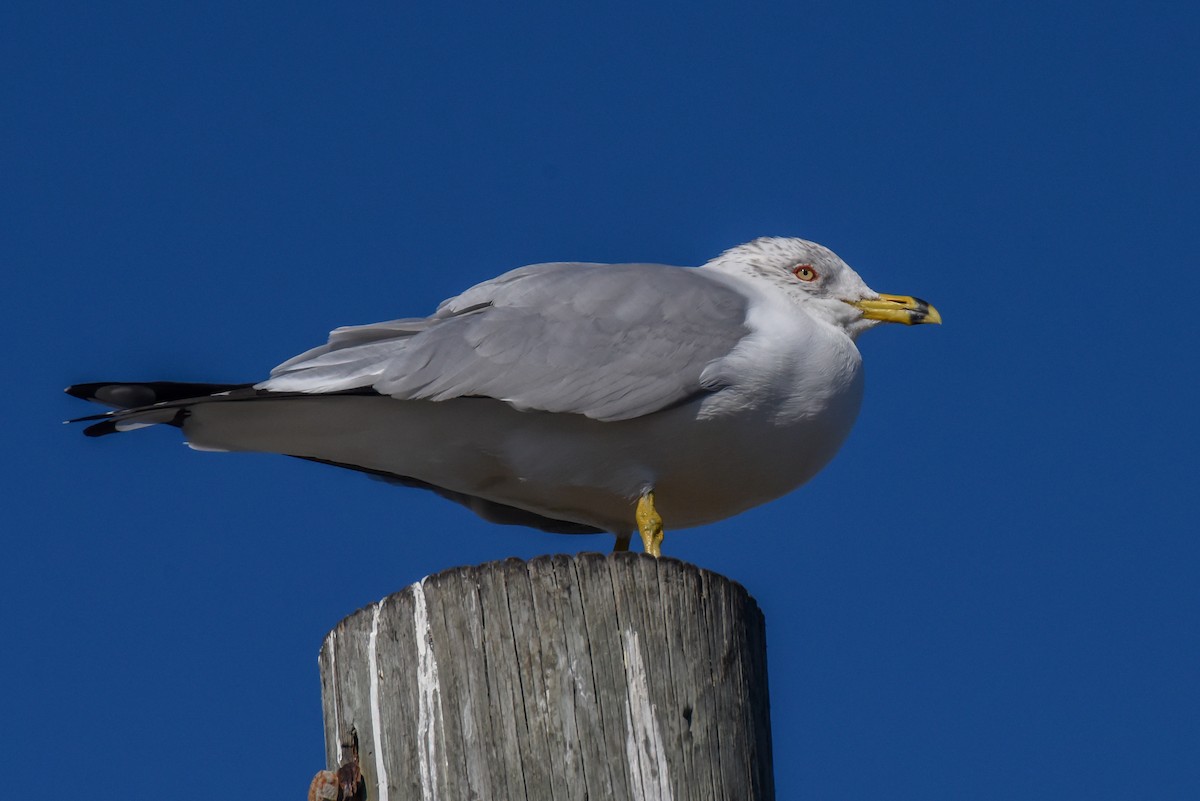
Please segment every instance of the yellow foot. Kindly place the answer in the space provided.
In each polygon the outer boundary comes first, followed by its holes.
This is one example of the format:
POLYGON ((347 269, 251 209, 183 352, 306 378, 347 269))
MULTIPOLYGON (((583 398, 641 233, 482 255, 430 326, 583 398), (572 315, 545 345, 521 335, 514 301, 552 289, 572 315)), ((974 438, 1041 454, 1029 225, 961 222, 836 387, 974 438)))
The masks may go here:
POLYGON ((616 552, 626 552, 630 549, 631 534, 621 534, 616 536, 613 551, 616 552))
POLYGON ((661 544, 664 538, 663 521, 654 506, 654 497, 652 491, 647 491, 638 501, 635 515, 645 552, 657 558, 661 556, 661 544))

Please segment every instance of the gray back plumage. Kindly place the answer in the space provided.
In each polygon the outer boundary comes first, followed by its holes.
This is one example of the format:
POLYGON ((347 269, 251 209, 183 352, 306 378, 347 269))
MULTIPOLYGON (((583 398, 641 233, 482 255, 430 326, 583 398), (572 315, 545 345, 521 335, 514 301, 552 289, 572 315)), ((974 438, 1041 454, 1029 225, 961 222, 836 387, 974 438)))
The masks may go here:
POLYGON ((746 333, 747 298, 700 270, 659 265, 554 263, 525 266, 480 284, 441 304, 433 316, 338 329, 326 344, 279 365, 260 389, 317 393, 367 387, 399 399, 444 400, 457 397, 482 396, 503 400, 522 410, 576 413, 607 421, 634 418, 671 406, 703 390, 700 377, 706 366, 728 354, 746 333))

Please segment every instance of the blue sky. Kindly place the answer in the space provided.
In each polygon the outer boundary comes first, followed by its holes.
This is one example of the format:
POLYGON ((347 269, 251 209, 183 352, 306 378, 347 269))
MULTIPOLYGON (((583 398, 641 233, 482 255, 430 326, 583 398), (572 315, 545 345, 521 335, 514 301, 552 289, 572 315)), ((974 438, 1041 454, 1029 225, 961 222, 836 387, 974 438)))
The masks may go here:
POLYGON ((1200 216, 1200 58, 1194 40, 1200 13, 1183 3, 748 3, 650 4, 556 4, 9 4, 0 12, 3 306, 8 330, 4 487, 3 629, 8 637, 4 739, 22 772, 67 799, 118 784, 125 798, 301 795, 323 760, 316 654, 324 634, 343 616, 433 571, 511 556, 607 549, 608 541, 493 527, 434 497, 283 457, 191 453, 171 430, 92 440, 58 422, 90 410, 59 392, 68 383, 102 379, 253 380, 337 326, 426 313, 442 298, 515 265, 550 260, 700 262, 755 235, 798 235, 830 245, 878 290, 924 296, 943 312, 944 327, 882 329, 863 336, 868 391, 856 430, 832 466, 793 495, 718 525, 668 535, 665 551, 743 582, 767 613, 777 783, 780 799, 1196 798, 1200 792, 1200 545, 1196 531, 1196 224, 1200 216))

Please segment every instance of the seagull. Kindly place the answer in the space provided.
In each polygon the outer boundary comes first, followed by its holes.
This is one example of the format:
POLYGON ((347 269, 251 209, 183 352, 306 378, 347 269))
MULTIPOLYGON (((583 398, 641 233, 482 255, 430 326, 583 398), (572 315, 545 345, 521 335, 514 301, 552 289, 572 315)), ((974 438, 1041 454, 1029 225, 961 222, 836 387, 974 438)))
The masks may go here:
POLYGON ((283 362, 258 383, 102 382, 68 387, 69 395, 111 407, 112 411, 83 418, 92 437, 163 424, 180 428, 189 445, 197 450, 277 453, 356 470, 403 485, 425 488, 466 506, 487 520, 561 533, 612 533, 616 550, 627 550, 636 529, 647 553, 660 556, 665 521, 675 530, 719 521, 784 495, 805 483, 833 458, 856 420, 863 393, 863 368, 855 338, 875 325, 941 323, 937 309, 915 297, 876 293, 831 249, 799 238, 763 237, 730 249, 696 269, 654 264, 544 263, 514 269, 442 302, 432 315, 335 329, 326 343, 283 362))

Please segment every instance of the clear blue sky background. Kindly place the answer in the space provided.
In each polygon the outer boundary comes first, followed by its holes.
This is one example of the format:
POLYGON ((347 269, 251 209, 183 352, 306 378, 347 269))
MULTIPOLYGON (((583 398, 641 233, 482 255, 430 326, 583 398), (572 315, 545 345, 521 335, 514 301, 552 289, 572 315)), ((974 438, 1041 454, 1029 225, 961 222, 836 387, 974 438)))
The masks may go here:
POLYGON ((300 797, 324 759, 316 655, 324 634, 344 615, 438 569, 507 557, 608 548, 606 538, 568 538, 490 525, 435 497, 281 457, 191 453, 170 429, 90 441, 58 421, 91 411, 59 391, 70 382, 105 379, 253 380, 337 326, 429 312, 440 299, 517 264, 549 260, 697 262, 758 234, 798 235, 830 245, 879 290, 922 295, 942 309, 944 327, 875 330, 862 339, 869 384, 859 424, 834 464, 800 492, 720 525, 667 535, 667 552, 742 581, 767 613, 777 781, 780 799, 1194 799, 1200 796, 1196 359, 1200 11, 1187 2, 918 3, 532 4, 6 3, 0 13, 3 296, 5 347, 2 600, 5 750, 22 783, 70 800, 101 789, 128 798, 300 797))

